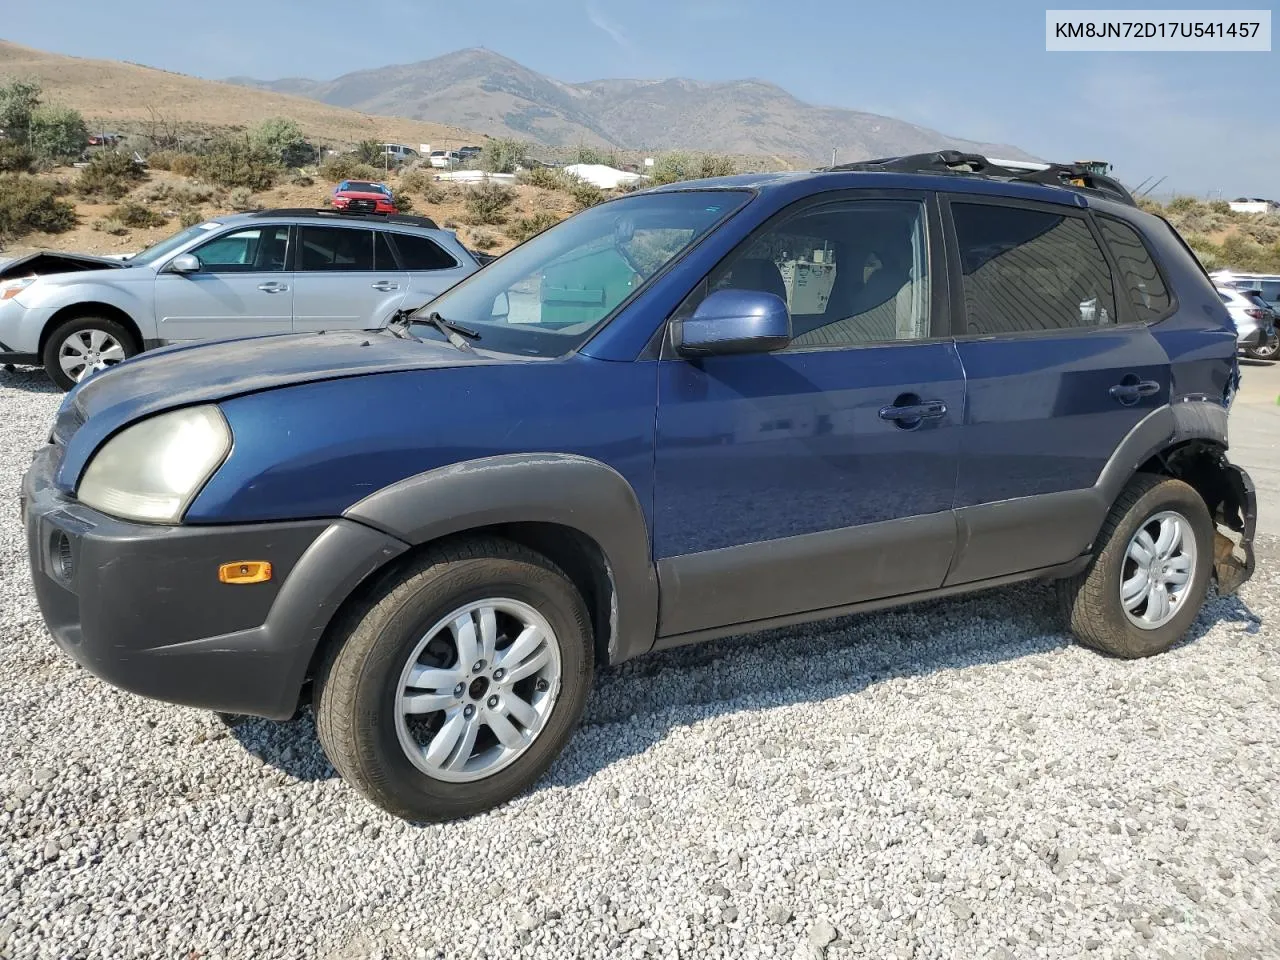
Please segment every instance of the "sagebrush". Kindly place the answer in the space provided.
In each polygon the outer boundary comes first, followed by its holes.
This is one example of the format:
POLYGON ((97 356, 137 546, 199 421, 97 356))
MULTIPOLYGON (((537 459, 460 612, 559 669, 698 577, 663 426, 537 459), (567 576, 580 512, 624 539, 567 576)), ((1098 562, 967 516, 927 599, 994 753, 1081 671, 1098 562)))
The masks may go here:
POLYGON ((58 197, 58 188, 26 173, 0 173, 0 239, 7 240, 17 238, 36 231, 51 233, 63 232, 74 227, 78 221, 74 205, 58 197))

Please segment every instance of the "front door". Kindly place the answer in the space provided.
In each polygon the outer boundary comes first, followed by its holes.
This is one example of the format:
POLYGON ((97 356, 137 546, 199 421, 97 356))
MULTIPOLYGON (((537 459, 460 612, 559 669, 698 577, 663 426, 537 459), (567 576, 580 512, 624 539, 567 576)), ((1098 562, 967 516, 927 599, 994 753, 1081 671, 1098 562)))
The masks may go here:
POLYGON ((782 352, 688 360, 668 355, 660 360, 653 544, 661 582, 661 636, 683 634, 937 588, 945 577, 956 539, 952 504, 965 385, 959 358, 945 331, 947 303, 936 217, 924 195, 897 195, 802 206, 772 220, 719 265, 677 312, 677 320, 714 288, 743 288, 775 293, 789 302, 794 341, 782 352))
POLYGON ((1139 422, 1169 401, 1169 358, 1145 324, 1167 313, 1171 304, 1158 272, 1134 230, 1118 221, 1103 221, 1100 233, 1084 210, 1063 205, 987 200, 956 195, 947 203, 958 279, 956 340, 969 385, 956 493, 959 544, 948 586, 1067 563, 1086 552, 1109 507, 1093 489, 1110 457, 1139 422), (1109 230, 1108 244, 1122 282, 1117 283, 1101 242, 1109 230))
POLYGON ((292 329, 293 301, 293 274, 287 270, 289 227, 284 225, 257 225, 228 231, 190 251, 200 260, 200 269, 194 273, 158 272, 155 283, 155 312, 159 339, 165 342, 285 333, 292 329))
POLYGON ((294 299, 294 331, 299 332, 345 329, 376 329, 383 326, 404 300, 409 284, 409 275, 397 262, 384 232, 357 226, 319 226, 303 225, 298 227, 299 239, 296 262, 296 291, 294 299))

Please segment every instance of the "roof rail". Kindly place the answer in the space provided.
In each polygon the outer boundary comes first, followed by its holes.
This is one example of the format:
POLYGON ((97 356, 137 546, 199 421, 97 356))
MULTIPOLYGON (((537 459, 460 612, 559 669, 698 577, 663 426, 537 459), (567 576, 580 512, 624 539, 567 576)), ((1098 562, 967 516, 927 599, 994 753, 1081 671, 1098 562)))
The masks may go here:
POLYGON ((1027 182, 1087 190, 1135 207, 1136 201, 1127 189, 1112 177, 1096 173, 1079 164, 1036 163, 1016 161, 999 162, 977 154, 969 154, 954 150, 872 160, 821 168, 827 172, 848 171, 921 173, 976 176, 1009 182, 1027 182))
POLYGON ((429 217, 401 214, 368 213, 350 212, 333 208, 279 208, 251 212, 248 216, 255 217, 306 216, 339 219, 364 220, 385 223, 391 223, 416 226, 429 229, 439 229, 437 223, 429 217))

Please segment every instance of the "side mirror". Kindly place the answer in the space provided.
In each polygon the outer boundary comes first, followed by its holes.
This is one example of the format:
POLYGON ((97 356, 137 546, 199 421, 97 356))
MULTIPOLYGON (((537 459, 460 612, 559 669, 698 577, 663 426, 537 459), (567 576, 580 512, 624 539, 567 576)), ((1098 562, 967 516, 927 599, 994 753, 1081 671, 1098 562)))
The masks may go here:
POLYGON ((674 331, 674 347, 677 353, 686 356, 702 356, 770 352, 785 348, 792 340, 791 319, 786 303, 776 295, 759 291, 727 289, 714 292, 704 299, 691 317, 676 325, 674 331))
POLYGON ((198 272, 201 268, 201 263, 198 257, 193 254, 179 254, 171 260, 167 268, 169 272, 180 274, 189 274, 198 272))

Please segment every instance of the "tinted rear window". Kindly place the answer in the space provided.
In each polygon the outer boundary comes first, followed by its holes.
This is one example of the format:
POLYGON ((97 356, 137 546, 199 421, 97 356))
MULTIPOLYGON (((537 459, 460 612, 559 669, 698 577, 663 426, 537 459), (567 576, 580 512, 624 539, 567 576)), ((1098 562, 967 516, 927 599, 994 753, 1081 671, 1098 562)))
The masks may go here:
POLYGON ((1120 284, 1133 307, 1137 320, 1145 322, 1159 319, 1167 313, 1171 305, 1171 299, 1159 271, 1139 233, 1131 225, 1106 217, 1100 217, 1098 221, 1102 234, 1117 263, 1120 284))
POLYGON ((1087 223, 1081 217, 1042 210, 990 204, 951 203, 961 256, 967 328, 969 334, 993 334, 1064 329, 1103 325, 1115 322, 1114 292, 1109 267, 1087 223))
POLYGON ((453 257, 432 240, 417 235, 396 233, 393 239, 400 256, 402 267, 410 271, 424 271, 450 269, 458 265, 453 257))

